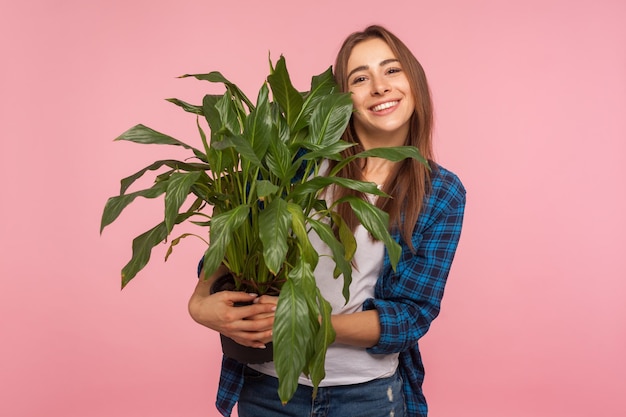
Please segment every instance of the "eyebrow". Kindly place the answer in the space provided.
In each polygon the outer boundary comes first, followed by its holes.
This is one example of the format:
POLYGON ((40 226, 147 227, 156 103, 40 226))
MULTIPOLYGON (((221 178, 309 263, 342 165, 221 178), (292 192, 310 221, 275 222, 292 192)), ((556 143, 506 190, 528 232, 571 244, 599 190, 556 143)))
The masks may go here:
MULTIPOLYGON (((350 71, 347 77, 349 79, 353 73, 360 71, 366 70, 370 69, 368 65, 364 65, 357 67, 350 71)), ((395 58, 391 58, 381 61, 379 64, 381 67, 393 62, 399 62, 399 60, 395 58)))

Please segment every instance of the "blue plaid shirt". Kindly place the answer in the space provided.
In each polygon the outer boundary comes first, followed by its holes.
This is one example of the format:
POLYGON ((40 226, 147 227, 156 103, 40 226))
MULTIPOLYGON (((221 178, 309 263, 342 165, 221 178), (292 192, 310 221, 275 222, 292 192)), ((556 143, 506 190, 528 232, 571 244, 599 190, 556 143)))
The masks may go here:
MULTIPOLYGON (((421 388, 424 377, 424 370, 417 341, 428 331, 431 323, 438 315, 446 281, 460 237, 465 205, 465 189, 456 175, 441 166, 432 172, 432 190, 427 196, 411 240, 417 252, 413 253, 407 245, 401 241, 399 234, 395 233, 394 237, 402 246, 402 254, 395 273, 391 267, 388 257, 385 253, 382 271, 375 288, 375 296, 364 303, 364 310, 377 309, 381 326, 381 335, 377 345, 367 349, 371 354, 385 354, 399 352, 399 371, 403 380, 403 387, 408 417, 427 417, 427 404, 421 388)), ((243 365, 232 359, 223 357, 216 407, 223 416, 230 416, 243 385, 243 365)))

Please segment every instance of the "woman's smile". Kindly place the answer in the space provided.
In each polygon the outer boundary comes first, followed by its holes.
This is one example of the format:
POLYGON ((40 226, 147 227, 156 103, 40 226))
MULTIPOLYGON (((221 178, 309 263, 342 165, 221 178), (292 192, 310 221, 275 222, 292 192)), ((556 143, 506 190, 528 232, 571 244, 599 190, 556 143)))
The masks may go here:
POLYGON ((376 113, 380 112, 384 110, 392 108, 398 105, 399 104, 399 100, 393 100, 395 101, 391 101, 376 105, 371 108, 372 111, 376 113))

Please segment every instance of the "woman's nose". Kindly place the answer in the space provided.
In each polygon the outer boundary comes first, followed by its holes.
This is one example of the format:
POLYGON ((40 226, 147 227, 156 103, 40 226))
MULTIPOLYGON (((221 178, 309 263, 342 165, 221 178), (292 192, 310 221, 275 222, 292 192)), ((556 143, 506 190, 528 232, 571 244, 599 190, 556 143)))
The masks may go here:
POLYGON ((376 78, 372 84, 372 89, 371 94, 375 96, 378 95, 382 95, 389 92, 391 89, 389 83, 383 78, 376 78))

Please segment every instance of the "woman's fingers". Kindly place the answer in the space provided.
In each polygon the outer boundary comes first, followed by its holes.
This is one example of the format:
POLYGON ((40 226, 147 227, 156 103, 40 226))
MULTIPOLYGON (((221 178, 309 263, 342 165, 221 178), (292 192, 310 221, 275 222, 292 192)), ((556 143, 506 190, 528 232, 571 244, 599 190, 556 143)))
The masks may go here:
POLYGON ((272 330, 261 332, 236 332, 229 336, 231 338, 241 345, 258 348, 265 348, 267 343, 271 342, 272 338, 272 330))

